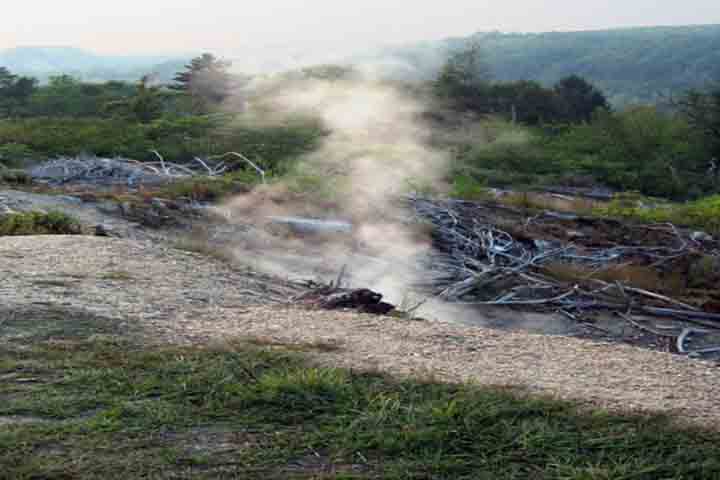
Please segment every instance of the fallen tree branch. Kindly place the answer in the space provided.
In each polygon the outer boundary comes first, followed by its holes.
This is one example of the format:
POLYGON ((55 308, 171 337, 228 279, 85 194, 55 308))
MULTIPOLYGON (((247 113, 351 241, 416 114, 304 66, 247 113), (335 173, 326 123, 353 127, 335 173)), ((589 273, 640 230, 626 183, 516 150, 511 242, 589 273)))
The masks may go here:
POLYGON ((252 167, 260 175, 262 184, 265 185, 266 183, 266 172, 244 155, 240 153, 236 152, 227 152, 227 153, 219 155, 208 157, 210 159, 221 159, 226 158, 229 156, 234 156, 240 159, 252 167))

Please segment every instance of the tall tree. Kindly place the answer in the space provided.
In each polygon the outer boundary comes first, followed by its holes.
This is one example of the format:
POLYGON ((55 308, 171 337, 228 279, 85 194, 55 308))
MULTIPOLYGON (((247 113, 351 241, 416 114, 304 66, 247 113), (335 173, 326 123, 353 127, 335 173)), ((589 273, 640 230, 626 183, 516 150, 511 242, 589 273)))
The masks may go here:
POLYGON ((37 89, 38 82, 35 78, 14 75, 6 67, 0 67, 0 114, 11 116, 17 113, 20 108, 25 106, 31 96, 37 89))
POLYGON ((141 123, 149 123, 159 118, 163 113, 167 92, 163 92, 160 87, 152 85, 150 76, 146 75, 141 78, 136 85, 134 94, 128 98, 108 102, 105 107, 106 111, 115 112, 119 111, 122 114, 133 118, 141 123))
POLYGON ((589 122, 592 118, 593 113, 598 109, 609 110, 610 107, 607 99, 603 93, 593 85, 578 75, 572 75, 561 79, 553 88, 564 104, 565 121, 566 120, 572 123, 589 122))
POLYGON ((228 72, 231 63, 217 58, 208 52, 194 59, 187 65, 185 70, 177 74, 174 79, 176 83, 169 88, 187 93, 192 97, 194 108, 204 110, 211 106, 219 104, 229 96, 231 88, 231 78, 228 72))
POLYGON ((458 108, 478 111, 482 111, 486 109, 485 101, 486 93, 491 77, 491 73, 484 60, 481 46, 476 42, 472 42, 467 47, 450 54, 434 83, 434 88, 437 95, 454 103, 458 108))
POLYGON ((705 91, 693 90, 688 92, 679 100, 674 103, 702 138, 709 151, 708 170, 716 180, 720 182, 720 85, 705 91))

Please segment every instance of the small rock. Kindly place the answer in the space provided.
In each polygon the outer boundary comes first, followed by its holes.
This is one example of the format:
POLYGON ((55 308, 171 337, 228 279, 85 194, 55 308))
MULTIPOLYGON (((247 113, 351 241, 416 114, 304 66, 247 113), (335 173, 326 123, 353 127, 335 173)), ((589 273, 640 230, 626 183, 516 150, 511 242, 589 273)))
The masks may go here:
POLYGON ((82 199, 77 197, 71 196, 59 196, 57 198, 69 203, 77 204, 81 204, 83 201, 82 199))
POLYGON ((690 238, 694 241, 699 242, 711 242, 713 241, 713 237, 705 232, 701 231, 695 231, 690 234, 690 238))
POLYGON ((17 213, 19 212, 17 212, 11 208, 5 205, 0 204, 0 217, 2 217, 12 215, 17 213))
POLYGON ((130 202, 121 202, 119 206, 120 211, 123 216, 130 216, 132 213, 133 208, 130 202))
POLYGON ((575 239, 582 238, 586 237, 586 235, 579 231, 571 230, 566 232, 566 236, 570 239, 575 239))
POLYGON ((118 213, 118 206, 115 202, 109 201, 103 201, 96 204, 96 209, 102 213, 108 214, 110 215, 118 213))
POLYGON ((112 229, 108 226, 103 224, 99 224, 94 227, 95 235, 98 236, 105 237, 109 237, 114 236, 112 233, 112 229))

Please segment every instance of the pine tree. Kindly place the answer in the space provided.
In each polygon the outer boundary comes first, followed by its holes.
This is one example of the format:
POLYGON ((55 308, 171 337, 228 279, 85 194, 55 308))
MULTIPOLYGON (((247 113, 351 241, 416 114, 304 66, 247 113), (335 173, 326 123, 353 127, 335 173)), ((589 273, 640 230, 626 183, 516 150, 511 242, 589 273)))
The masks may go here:
POLYGON ((184 92, 192 97, 194 106, 198 109, 204 110, 213 105, 219 104, 229 96, 231 88, 231 79, 227 71, 231 63, 217 58, 208 52, 198 57, 193 59, 184 71, 178 73, 174 78, 175 84, 169 87, 173 89, 184 92))

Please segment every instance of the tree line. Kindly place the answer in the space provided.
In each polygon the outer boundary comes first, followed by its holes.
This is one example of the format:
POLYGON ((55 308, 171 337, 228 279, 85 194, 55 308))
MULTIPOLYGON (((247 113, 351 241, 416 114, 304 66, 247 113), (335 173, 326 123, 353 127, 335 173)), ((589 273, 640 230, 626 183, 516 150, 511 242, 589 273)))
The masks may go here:
MULTIPOLYGON (((481 45, 473 44, 449 55, 437 75, 422 88, 408 89, 424 97, 425 103, 504 125, 496 143, 458 147, 455 174, 480 183, 514 182, 517 177, 523 184, 546 175, 553 178, 589 176, 614 188, 638 190, 646 194, 682 198, 718 192, 720 168, 720 87, 689 91, 669 102, 663 109, 655 105, 630 106, 614 111, 603 91, 579 75, 567 75, 548 88, 535 81, 494 81, 481 45), (522 142, 502 140, 521 131, 522 142)), ((191 160, 194 156, 238 149, 280 172, 297 154, 311 150, 325 133, 321 124, 306 121, 278 127, 256 126, 222 114, 224 106, 247 79, 230 73, 230 63, 207 53, 194 59, 166 86, 144 77, 134 84, 123 82, 87 83, 66 75, 52 77, 45 85, 0 67, 0 164, 19 159, 87 152, 103 155, 122 155, 140 159, 151 158, 151 150, 158 149, 175 161, 191 160)), ((323 66, 297 72, 304 76, 336 80, 353 74, 352 68, 323 66)))

